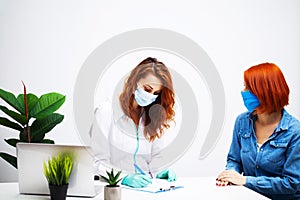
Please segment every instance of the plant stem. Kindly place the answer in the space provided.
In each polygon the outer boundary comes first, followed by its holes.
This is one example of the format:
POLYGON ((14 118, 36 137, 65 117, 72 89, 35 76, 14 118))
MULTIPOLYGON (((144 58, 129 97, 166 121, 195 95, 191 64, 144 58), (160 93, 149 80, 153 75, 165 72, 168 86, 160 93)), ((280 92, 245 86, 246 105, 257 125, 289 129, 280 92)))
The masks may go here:
POLYGON ((24 101, 25 113, 27 120, 26 129, 28 141, 29 144, 31 142, 30 133, 29 121, 28 117, 29 119, 28 111, 27 96, 26 91, 26 87, 23 81, 22 82, 24 89, 24 101))

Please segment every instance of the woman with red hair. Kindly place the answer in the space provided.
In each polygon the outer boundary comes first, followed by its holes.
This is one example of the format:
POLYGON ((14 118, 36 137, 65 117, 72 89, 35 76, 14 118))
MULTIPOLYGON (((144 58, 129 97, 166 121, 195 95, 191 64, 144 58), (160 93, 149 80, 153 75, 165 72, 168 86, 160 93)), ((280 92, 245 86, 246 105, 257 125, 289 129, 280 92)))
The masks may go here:
MULTIPOLYGON (((130 172, 122 179, 122 184, 135 188, 144 187, 152 182, 152 174, 161 166, 157 166, 161 158, 160 153, 163 143, 163 136, 170 127, 170 123, 174 121, 175 110, 174 112, 175 96, 171 74, 166 66, 155 58, 148 57, 138 64, 131 72, 125 82, 117 104, 118 110, 121 114, 117 115, 110 102, 102 103, 95 111, 95 119, 91 129, 92 142, 92 146, 95 153, 96 169, 96 173, 103 173, 103 165, 110 164, 124 171, 130 172)), ((156 174, 156 178, 163 178, 172 181, 176 180, 176 174, 170 169, 165 169, 156 174)))
POLYGON ((244 72, 244 80, 245 88, 241 93, 246 107, 249 111, 239 115, 236 120, 234 128, 231 146, 227 158, 226 170, 220 173, 215 184, 219 186, 224 186, 228 184, 243 185, 272 199, 300 199, 300 122, 286 111, 283 107, 289 104, 289 88, 279 67, 272 63, 262 63, 251 67, 244 72))

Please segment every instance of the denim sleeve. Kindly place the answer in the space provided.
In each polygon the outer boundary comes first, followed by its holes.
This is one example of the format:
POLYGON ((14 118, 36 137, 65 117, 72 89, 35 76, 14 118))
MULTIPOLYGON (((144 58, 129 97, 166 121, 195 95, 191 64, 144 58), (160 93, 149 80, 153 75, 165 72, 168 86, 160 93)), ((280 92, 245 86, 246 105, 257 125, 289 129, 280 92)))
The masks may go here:
POLYGON ((240 116, 236 119, 233 132, 232 140, 229 152, 227 156, 227 161, 226 168, 227 170, 231 169, 237 171, 238 173, 242 173, 242 166, 240 154, 241 147, 239 135, 240 123, 240 116))
POLYGON ((282 170, 282 176, 273 177, 259 176, 260 177, 246 176, 246 186, 247 187, 256 191, 271 195, 276 194, 295 194, 300 187, 300 149, 300 140, 299 133, 297 133, 290 142, 290 146, 287 150, 286 155, 286 161, 282 170))

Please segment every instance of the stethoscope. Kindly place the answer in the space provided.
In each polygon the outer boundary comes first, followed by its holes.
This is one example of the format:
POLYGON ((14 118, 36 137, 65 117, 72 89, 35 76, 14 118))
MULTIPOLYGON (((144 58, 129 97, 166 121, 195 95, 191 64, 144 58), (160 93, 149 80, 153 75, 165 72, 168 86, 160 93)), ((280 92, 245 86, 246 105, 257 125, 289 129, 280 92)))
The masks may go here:
MULTIPOLYGON (((139 149, 139 140, 138 129, 134 123, 133 127, 134 125, 134 129, 136 134, 136 147, 133 157, 133 161, 135 167, 137 165, 136 159, 136 155, 139 149)), ((135 173, 137 173, 137 169, 135 168, 135 173)))
MULTIPOLYGON (((139 142, 140 144, 139 135, 138 128, 134 122, 133 124, 134 130, 136 134, 136 146, 135 151, 133 155, 133 165, 135 170, 135 174, 139 173, 145 175, 147 174, 141 169, 137 163, 136 158, 137 153, 139 149, 139 142)), ((148 172, 151 178, 153 178, 153 176, 149 168, 148 172)))

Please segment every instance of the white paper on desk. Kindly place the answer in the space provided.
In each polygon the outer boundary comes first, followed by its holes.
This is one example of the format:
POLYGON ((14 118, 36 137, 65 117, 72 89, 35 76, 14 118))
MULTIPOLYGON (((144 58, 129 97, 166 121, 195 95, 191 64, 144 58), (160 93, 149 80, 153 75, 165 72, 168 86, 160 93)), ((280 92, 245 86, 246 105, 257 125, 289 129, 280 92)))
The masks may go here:
POLYGON ((170 191, 171 186, 174 186, 177 190, 177 188, 181 188, 184 186, 178 186, 177 187, 176 182, 168 182, 167 180, 161 179, 153 179, 152 184, 150 184, 146 187, 140 188, 135 188, 123 185, 122 186, 123 188, 128 189, 139 191, 153 193, 157 193, 161 192, 170 191))

